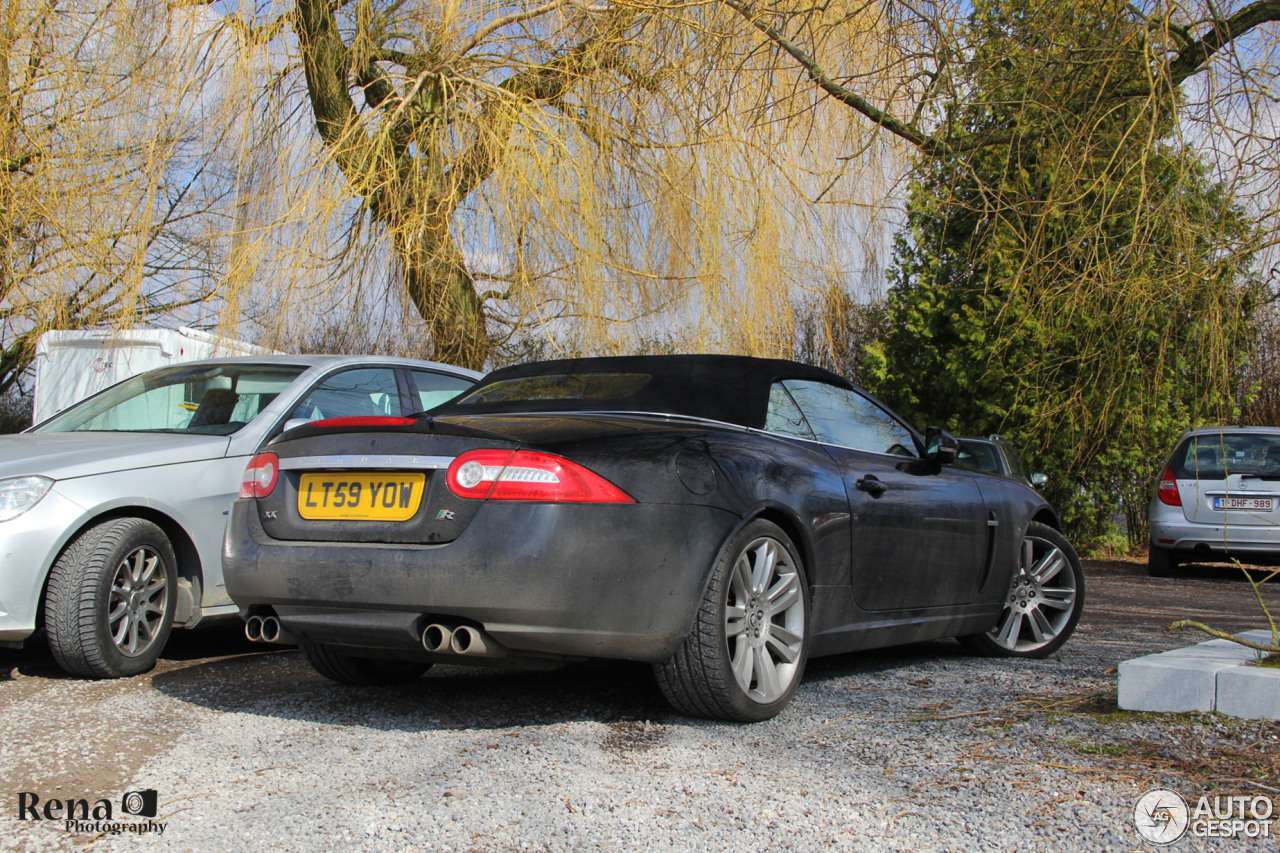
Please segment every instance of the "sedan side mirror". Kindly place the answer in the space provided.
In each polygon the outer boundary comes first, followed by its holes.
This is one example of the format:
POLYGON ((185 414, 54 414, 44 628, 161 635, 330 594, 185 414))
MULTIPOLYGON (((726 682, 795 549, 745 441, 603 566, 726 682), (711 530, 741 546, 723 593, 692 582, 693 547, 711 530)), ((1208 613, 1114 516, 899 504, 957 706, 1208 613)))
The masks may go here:
POLYGON ((941 464, 951 464, 957 460, 960 446, 959 440, 941 427, 929 426, 925 434, 925 459, 941 464))

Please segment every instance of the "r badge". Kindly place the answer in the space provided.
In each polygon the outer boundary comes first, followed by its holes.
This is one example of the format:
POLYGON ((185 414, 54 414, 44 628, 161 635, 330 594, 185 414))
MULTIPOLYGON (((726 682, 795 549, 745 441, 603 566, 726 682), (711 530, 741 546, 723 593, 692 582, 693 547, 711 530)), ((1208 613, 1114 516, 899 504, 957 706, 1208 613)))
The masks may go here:
POLYGON ((454 520, 455 518, 454 512, 449 510, 440 510, 435 517, 436 520, 454 520))

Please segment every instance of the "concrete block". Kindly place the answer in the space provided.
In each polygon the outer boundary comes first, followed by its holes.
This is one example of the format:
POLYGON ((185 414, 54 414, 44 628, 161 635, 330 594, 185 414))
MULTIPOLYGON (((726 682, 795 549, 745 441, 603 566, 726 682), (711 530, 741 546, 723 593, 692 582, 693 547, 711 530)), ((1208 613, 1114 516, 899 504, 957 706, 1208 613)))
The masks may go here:
MULTIPOLYGON (((1159 712, 1214 711, 1249 719, 1280 719, 1280 670, 1245 666, 1256 658, 1257 651, 1228 640, 1213 639, 1192 646, 1138 658, 1120 663, 1118 704, 1121 709, 1159 712)), ((1269 630, 1251 630, 1238 635, 1255 642, 1268 643, 1272 639, 1269 630)))
POLYGON ((1171 712, 1185 712, 1190 711, 1209 712, 1215 709, 1216 678, 1219 671, 1236 667, 1237 662, 1206 659, 1194 659, 1163 653, 1122 662, 1119 666, 1118 704, 1124 710, 1171 712))
POLYGON ((1224 714, 1247 719, 1280 720, 1280 669, 1251 666, 1239 666, 1217 672, 1216 710, 1224 714))

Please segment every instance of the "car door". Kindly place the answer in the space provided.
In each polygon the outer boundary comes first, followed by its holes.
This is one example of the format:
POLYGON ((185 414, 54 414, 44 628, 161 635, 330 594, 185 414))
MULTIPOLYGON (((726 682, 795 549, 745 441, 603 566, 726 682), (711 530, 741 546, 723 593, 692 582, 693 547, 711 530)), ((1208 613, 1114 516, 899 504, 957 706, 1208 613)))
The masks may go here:
POLYGON ((986 569, 989 543, 988 514, 973 474, 923 460, 913 433, 888 410, 859 392, 814 380, 784 380, 781 384, 818 440, 824 443, 843 473, 851 514, 852 583, 855 600, 864 610, 885 611, 968 603, 973 600, 986 569))

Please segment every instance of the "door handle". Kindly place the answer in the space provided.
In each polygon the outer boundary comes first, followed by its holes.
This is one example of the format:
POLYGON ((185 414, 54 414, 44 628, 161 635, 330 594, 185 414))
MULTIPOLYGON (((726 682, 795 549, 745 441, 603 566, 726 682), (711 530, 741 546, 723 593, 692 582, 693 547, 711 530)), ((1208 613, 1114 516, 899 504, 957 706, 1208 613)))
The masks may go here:
POLYGON ((865 475, 857 480, 855 485, 858 490, 863 491, 869 494, 873 497, 878 497, 886 491, 888 486, 880 481, 874 475, 865 475))

